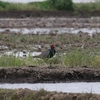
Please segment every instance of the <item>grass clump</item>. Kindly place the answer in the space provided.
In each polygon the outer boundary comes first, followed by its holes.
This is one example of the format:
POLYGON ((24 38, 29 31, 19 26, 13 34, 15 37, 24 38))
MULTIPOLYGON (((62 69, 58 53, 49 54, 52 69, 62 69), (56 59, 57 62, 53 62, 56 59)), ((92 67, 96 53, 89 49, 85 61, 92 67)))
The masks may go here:
POLYGON ((76 5, 74 9, 75 10, 85 11, 89 11, 100 10, 100 2, 92 2, 88 3, 84 3, 74 4, 76 5))
POLYGON ((1 8, 5 8, 10 4, 8 2, 4 2, 0 1, 0 8, 3 9, 1 8))
POLYGON ((98 67, 100 64, 100 54, 99 56, 97 52, 91 52, 87 50, 73 50, 75 51, 70 51, 66 53, 64 60, 64 62, 66 66, 84 66, 87 65, 85 66, 98 67))
POLYGON ((49 2, 43 1, 45 2, 32 2, 24 4, 22 3, 11 3, 0 1, 0 10, 5 11, 3 10, 7 10, 10 11, 8 10, 12 11, 10 10, 16 11, 23 10, 21 11, 28 10, 26 11, 30 10, 28 11, 35 10, 49 10, 53 8, 50 8, 50 7, 48 3, 49 2))
POLYGON ((49 2, 50 6, 51 6, 58 10, 69 10, 67 11, 73 10, 73 4, 72 0, 46 0, 49 2))
POLYGON ((24 65, 22 63, 22 59, 20 58, 14 57, 16 56, 11 55, 7 56, 9 55, 4 55, 0 57, 0 66, 4 67, 9 66, 19 66, 24 65))
POLYGON ((43 2, 31 2, 27 4, 29 6, 34 8, 32 9, 41 10, 53 10, 55 8, 51 8, 49 4, 49 2, 45 1, 43 2))
POLYGON ((9 66, 10 67, 23 66, 36 65, 37 66, 45 64, 44 63, 44 61, 40 59, 36 59, 30 56, 26 57, 27 58, 17 57, 13 55, 4 55, 0 57, 0 65, 1 67, 5 67, 9 66))

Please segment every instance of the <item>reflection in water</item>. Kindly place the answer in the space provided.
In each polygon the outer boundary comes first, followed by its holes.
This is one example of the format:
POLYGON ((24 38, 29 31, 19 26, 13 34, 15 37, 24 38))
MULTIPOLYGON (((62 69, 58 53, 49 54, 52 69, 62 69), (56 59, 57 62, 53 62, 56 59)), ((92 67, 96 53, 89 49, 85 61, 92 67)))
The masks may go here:
POLYGON ((33 90, 37 90, 44 89, 48 91, 54 91, 61 92, 65 92, 80 93, 95 93, 100 94, 100 82, 89 82, 91 83, 87 82, 89 83, 85 82, 75 82, 71 83, 44 83, 30 84, 26 83, 22 84, 6 84, 8 83, 4 84, 0 84, 0 88, 9 89, 14 89, 23 88, 27 88, 33 90))

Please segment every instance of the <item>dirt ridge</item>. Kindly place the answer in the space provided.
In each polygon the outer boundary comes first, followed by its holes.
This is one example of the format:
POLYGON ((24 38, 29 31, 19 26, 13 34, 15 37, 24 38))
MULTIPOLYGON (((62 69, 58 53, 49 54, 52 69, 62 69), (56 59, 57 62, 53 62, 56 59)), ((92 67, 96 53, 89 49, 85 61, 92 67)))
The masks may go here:
POLYGON ((87 11, 78 11, 74 12, 68 11, 42 11, 35 10, 31 11, 0 11, 0 18, 18 18, 33 17, 83 17, 81 18, 88 17, 92 17, 90 16, 94 17, 92 16, 96 17, 94 16, 100 16, 100 11, 99 10, 95 10, 91 12, 87 11))
POLYGON ((71 67, 53 68, 52 69, 50 68, 45 67, 43 68, 31 66, 27 66, 29 67, 17 68, 19 67, 11 68, 0 68, 0 83, 33 83, 48 82, 59 82, 74 81, 100 81, 100 68, 93 68, 89 67, 85 68, 86 67, 82 67, 76 68, 78 67, 72 67, 71 69, 71 67))

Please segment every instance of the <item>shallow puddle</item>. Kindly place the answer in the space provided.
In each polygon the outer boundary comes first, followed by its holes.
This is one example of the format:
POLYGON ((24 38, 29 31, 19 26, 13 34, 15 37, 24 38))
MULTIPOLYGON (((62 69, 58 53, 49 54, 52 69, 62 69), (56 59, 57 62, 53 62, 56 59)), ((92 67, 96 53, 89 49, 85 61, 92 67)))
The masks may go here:
POLYGON ((16 19, 17 18, 8 18, 2 19, 4 18, 0 19, 0 23, 2 27, 0 28, 0 32, 16 33, 17 35, 17 33, 24 34, 61 34, 66 33, 73 34, 77 34, 81 32, 82 33, 87 33, 91 36, 96 33, 100 33, 100 17, 83 18, 67 18, 63 17, 59 18, 58 17, 54 17, 42 18, 39 17, 35 18, 22 18, 24 19, 20 18, 16 19))
POLYGON ((65 92, 72 93, 93 93, 100 94, 100 82, 75 82, 71 83, 44 83, 30 84, 26 83, 22 84, 10 84, 4 83, 6 84, 0 84, 0 88, 7 89, 13 89, 24 88, 22 89, 27 88, 33 90, 38 90, 43 89, 49 91, 65 92))
POLYGON ((3 28, 5 29, 0 29, 0 32, 6 32, 6 30, 10 32, 14 33, 18 34, 16 33, 27 34, 65 34, 63 33, 75 34, 80 33, 80 32, 84 34, 84 33, 88 33, 91 37, 93 34, 100 33, 100 28, 90 28, 92 29, 88 28, 77 28, 79 29, 75 28, 34 28, 30 29, 26 28, 19 28, 21 29, 17 28, 3 28))
POLYGON ((14 52, 14 50, 10 51, 8 51, 1 54, 0 53, 0 57, 3 55, 9 55, 7 56, 12 55, 18 57, 24 57, 33 56, 31 57, 37 56, 41 54, 41 52, 26 52, 28 51, 24 52, 21 52, 17 51, 19 52, 14 52))

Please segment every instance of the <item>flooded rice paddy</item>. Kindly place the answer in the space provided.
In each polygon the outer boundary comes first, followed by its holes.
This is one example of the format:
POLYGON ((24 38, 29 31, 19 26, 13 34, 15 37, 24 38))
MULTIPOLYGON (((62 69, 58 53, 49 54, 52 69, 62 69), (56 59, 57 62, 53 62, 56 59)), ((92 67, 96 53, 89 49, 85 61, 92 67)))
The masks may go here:
MULTIPOLYGON (((41 54, 41 52, 27 52, 26 50, 26 53, 22 52, 15 52, 14 54, 14 51, 7 51, 9 52, 5 52, 4 54, 10 56, 8 55, 12 55, 18 57, 28 57, 30 55, 34 57, 35 56, 37 56, 41 54)), ((2 56, 2 55, 1 54, 1 56, 2 56)))
MULTIPOLYGON (((16 57, 28 57, 29 55, 33 57, 36 56, 40 55, 42 53, 40 52, 35 51, 31 52, 33 51, 30 52, 29 50, 24 50, 20 51, 22 50, 18 51, 17 49, 9 50, 10 49, 6 46, 2 45, 1 47, 0 45, 0 57, 3 55, 8 55, 8 56, 12 55, 16 57)), ((39 46, 34 46, 33 49, 37 50, 38 47, 42 47, 38 45, 39 46)))
MULTIPOLYGON (((6 36, 10 34, 19 35, 19 34, 26 35, 34 36, 34 34, 38 36, 42 34, 45 35, 50 35, 50 33, 52 37, 56 35, 56 36, 60 34, 87 34, 85 38, 89 36, 89 37, 93 37, 94 35, 95 34, 100 33, 100 17, 82 18, 67 18, 63 17, 59 18, 55 17, 42 18, 36 17, 38 18, 24 18, 16 19, 12 18, 0 19, 0 33, 5 35, 5 39, 7 38, 6 36)), ((23 88, 28 88, 32 90, 38 90, 43 88, 44 89, 48 91, 66 92, 79 93, 95 93, 100 94, 100 82, 75 82, 71 83, 46 83, 30 84, 26 83, 22 84, 18 84, 14 83, 15 84, 10 84, 4 83, 6 84, 0 84, 0 88, 12 89, 23 88)), ((25 57, 29 55, 34 56, 40 55, 41 54, 41 50, 45 44, 46 48, 48 48, 48 44, 46 44, 46 40, 38 44, 38 42, 36 42, 36 44, 31 45, 31 53, 27 48, 26 50, 26 45, 25 43, 25 48, 21 48, 24 50, 17 50, 16 48, 10 49, 9 50, 9 45, 3 44, 3 43, 1 40, 0 49, 0 56, 2 56, 4 54, 9 55, 13 55, 23 57, 25 57), (39 50, 37 50, 38 48, 39 48, 39 50)), ((69 43, 67 43, 67 45, 65 48, 72 45, 69 43)), ((95 45, 97 46, 99 46, 99 42, 96 44, 95 45)), ((84 40, 82 44, 83 45, 84 45, 85 39, 84 40)), ((92 45, 94 45, 93 43, 89 44, 92 45)), ((59 43, 57 40, 58 44, 59 44, 60 40, 59 43)), ((75 42, 78 43, 78 41, 75 42)), ((58 47, 60 46, 58 45, 57 45, 58 47)), ((23 45, 24 41, 22 44, 23 45)), ((26 44, 29 45, 31 44, 26 44)))
POLYGON ((4 83, 6 84, 0 84, 0 88, 7 89, 17 89, 22 88, 23 89, 27 88, 33 90, 38 90, 43 89, 47 91, 52 91, 63 92, 67 93, 65 92, 70 93, 91 93, 100 94, 100 82, 73 82, 71 83, 44 83, 30 84, 26 83, 22 84, 10 84, 4 83))
POLYGON ((68 34, 66 33, 73 34, 82 33, 86 33, 92 36, 93 34, 100 33, 100 17, 83 18, 56 18, 50 17, 52 18, 37 18, 15 19, 0 19, 0 32, 9 32, 13 33, 28 34, 61 34, 65 33, 68 34))
POLYGON ((0 32, 3 32, 8 31, 14 33, 30 34, 51 34, 49 33, 56 34, 60 34, 67 33, 72 34, 76 34, 81 32, 82 33, 86 33, 90 35, 91 37, 93 34, 100 33, 100 28, 90 28, 92 29, 88 28, 82 28, 78 29, 72 28, 31 28, 33 29, 24 28, 18 29, 20 28, 6 28, 4 29, 0 29, 0 32))
MULTIPOLYGON (((1 18, 0 21, 0 33, 3 34, 13 34, 20 35, 18 34, 29 35, 38 35, 36 36, 43 35, 51 35, 52 37, 54 34, 57 39, 57 35, 69 34, 83 34, 87 36, 93 37, 95 34, 100 33, 100 17, 81 18, 76 18, 56 17, 51 17, 39 18, 41 17, 34 18, 28 17, 30 18, 17 18, 19 19, 13 18, 1 18)), ((31 45, 30 47, 26 47, 28 48, 34 51, 29 52, 31 51, 27 50, 29 49, 23 48, 22 52, 20 49, 20 51, 15 49, 9 50, 9 47, 4 44, 1 41, 0 50, 1 55, 4 54, 10 55, 12 54, 16 56, 18 56, 18 55, 22 57, 23 56, 28 56, 30 53, 33 56, 39 55, 41 53, 40 49, 42 49, 41 44, 42 44, 43 47, 44 43, 39 44, 36 43, 36 45, 31 45), (38 45, 40 46, 35 46, 38 45)), ((66 38, 68 37, 70 36, 66 36, 66 38)), ((25 45, 27 46, 30 44, 25 45)), ((84 45, 84 44, 85 43, 81 44, 84 45)), ((24 37, 23 39, 25 40, 24 37)), ((44 42, 47 40, 43 41, 44 42)), ((59 42, 61 41, 56 41, 59 42)), ((47 45, 46 48, 48 47, 47 45)))

